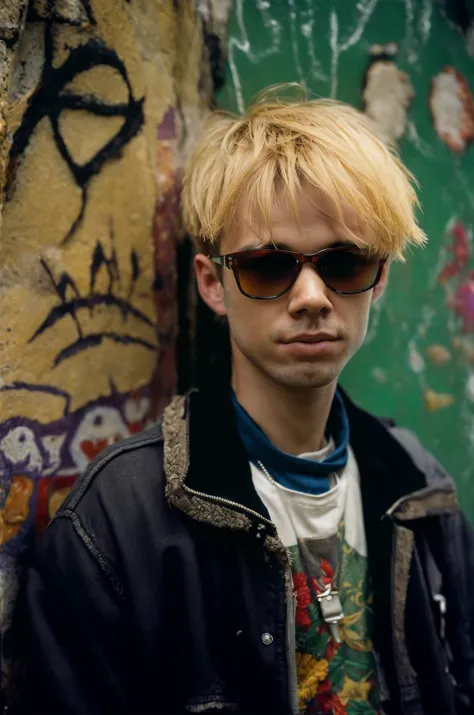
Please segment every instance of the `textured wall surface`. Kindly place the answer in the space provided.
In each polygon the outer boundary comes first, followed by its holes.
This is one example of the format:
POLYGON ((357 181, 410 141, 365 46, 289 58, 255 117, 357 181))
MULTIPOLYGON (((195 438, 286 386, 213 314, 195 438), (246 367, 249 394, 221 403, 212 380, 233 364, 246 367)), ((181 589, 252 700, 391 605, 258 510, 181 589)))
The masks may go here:
POLYGON ((440 3, 430 0, 330 0, 235 0, 228 36, 229 54, 226 82, 218 100, 222 107, 241 110, 259 90, 269 84, 303 80, 316 95, 336 97, 365 109, 382 124, 388 136, 398 138, 402 157, 421 183, 422 224, 429 237, 429 247, 411 256, 406 264, 393 266, 390 288, 374 310, 367 343, 343 374, 343 382, 355 399, 378 414, 391 415, 414 431, 455 476, 463 506, 474 520, 474 302, 474 147, 470 145, 473 132, 474 38, 467 3, 440 3))
MULTIPOLYGON (((0 632, 7 632, 16 588, 16 562, 47 524, 80 472, 104 447, 144 428, 175 389, 176 287, 175 251, 181 232, 178 204, 182 162, 212 99, 215 78, 222 74, 221 53, 230 1, 219 0, 4 0, 0 1, 0 483, 0 632)), ((8 638, 2 655, 8 660, 8 638)))

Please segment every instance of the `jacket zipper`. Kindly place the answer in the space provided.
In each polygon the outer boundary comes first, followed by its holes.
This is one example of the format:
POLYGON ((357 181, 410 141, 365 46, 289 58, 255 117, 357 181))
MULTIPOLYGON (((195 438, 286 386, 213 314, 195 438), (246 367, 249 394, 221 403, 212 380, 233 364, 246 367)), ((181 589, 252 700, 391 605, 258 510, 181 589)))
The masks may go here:
MULTIPOLYGON (((287 612, 287 625, 286 634, 289 677, 290 708, 293 715, 298 715, 298 704, 297 678, 296 663, 296 645, 295 602, 291 569, 288 557, 286 555, 284 570, 284 584, 286 596, 287 612)), ((260 520, 273 528, 277 537, 284 548, 275 525, 273 522, 255 511, 236 502, 220 497, 201 492, 182 484, 183 490, 192 495, 232 508, 240 510, 260 520)))
POLYGON ((257 518, 261 521, 273 527, 278 536, 276 528, 272 521, 257 512, 238 503, 230 500, 205 493, 195 490, 182 483, 183 490, 195 496, 201 497, 213 502, 221 504, 232 508, 236 508, 257 518))
POLYGON ((296 625, 295 621, 296 615, 296 603, 293 588, 293 582, 290 564, 285 564, 285 583, 287 607, 287 656, 289 676, 290 706, 292 715, 298 715, 299 711, 299 703, 297 681, 296 656, 296 625))

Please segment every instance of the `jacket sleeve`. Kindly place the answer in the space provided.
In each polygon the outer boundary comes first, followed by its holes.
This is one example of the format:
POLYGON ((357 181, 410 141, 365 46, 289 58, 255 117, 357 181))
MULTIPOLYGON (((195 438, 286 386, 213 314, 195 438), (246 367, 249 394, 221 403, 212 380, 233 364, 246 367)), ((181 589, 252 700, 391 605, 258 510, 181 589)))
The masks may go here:
MULTIPOLYGON (((456 712, 474 712, 474 597, 474 529, 461 509, 444 522, 444 527, 440 537, 444 553, 452 576, 444 586, 448 602, 447 628, 455 670, 454 674, 460 686, 457 693, 458 705, 456 712)), ((414 463, 426 475, 427 485, 454 482, 443 467, 420 443, 414 434, 407 430, 395 427, 390 431, 412 458, 414 463)))
POLYGON ((133 666, 125 667, 130 649, 129 631, 124 616, 124 603, 120 585, 109 563, 83 529, 76 514, 63 514, 52 522, 40 543, 34 562, 27 571, 20 605, 21 637, 24 666, 24 713, 117 713, 134 711, 130 695, 133 666))
POLYGON ((471 712, 474 711, 474 600, 473 596, 474 592, 474 531, 472 526, 463 512, 460 513, 460 538, 461 548, 458 554, 460 563, 464 570, 465 590, 469 621, 468 628, 470 639, 471 658, 470 659, 468 680, 470 684, 471 712))

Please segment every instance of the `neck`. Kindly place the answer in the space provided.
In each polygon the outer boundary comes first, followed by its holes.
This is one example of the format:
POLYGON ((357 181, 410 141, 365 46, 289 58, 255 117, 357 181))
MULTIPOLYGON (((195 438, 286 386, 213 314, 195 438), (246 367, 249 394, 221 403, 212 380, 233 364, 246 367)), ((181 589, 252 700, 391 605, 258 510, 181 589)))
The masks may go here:
POLYGON ((232 386, 238 401, 265 433, 274 446, 286 453, 296 455, 321 449, 325 443, 325 429, 336 387, 336 381, 322 387, 314 388, 298 388, 286 386, 274 381, 252 365, 237 365, 234 360, 232 371, 232 386))

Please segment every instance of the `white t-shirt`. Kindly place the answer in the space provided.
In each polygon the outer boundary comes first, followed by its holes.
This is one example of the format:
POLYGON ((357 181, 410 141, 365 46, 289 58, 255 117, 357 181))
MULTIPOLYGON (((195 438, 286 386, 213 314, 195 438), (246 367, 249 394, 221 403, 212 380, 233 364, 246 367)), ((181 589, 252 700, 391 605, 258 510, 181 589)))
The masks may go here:
MULTIPOLYGON (((300 712, 313 711, 314 706, 322 712, 328 712, 329 704, 333 712, 377 713, 377 700, 375 670, 371 639, 372 617, 372 598, 367 569, 367 553, 358 468, 353 452, 349 446, 347 466, 340 473, 330 478, 330 491, 320 495, 311 495, 287 489, 276 482, 257 465, 251 463, 252 478, 256 490, 266 507, 290 558, 296 602, 296 653, 300 712), (337 633, 341 642, 337 643, 332 630, 323 619, 317 595, 327 590, 329 584, 338 591, 344 617, 340 622, 337 633)), ((331 439, 325 448, 317 452, 298 456, 321 461, 335 448, 331 439)))

